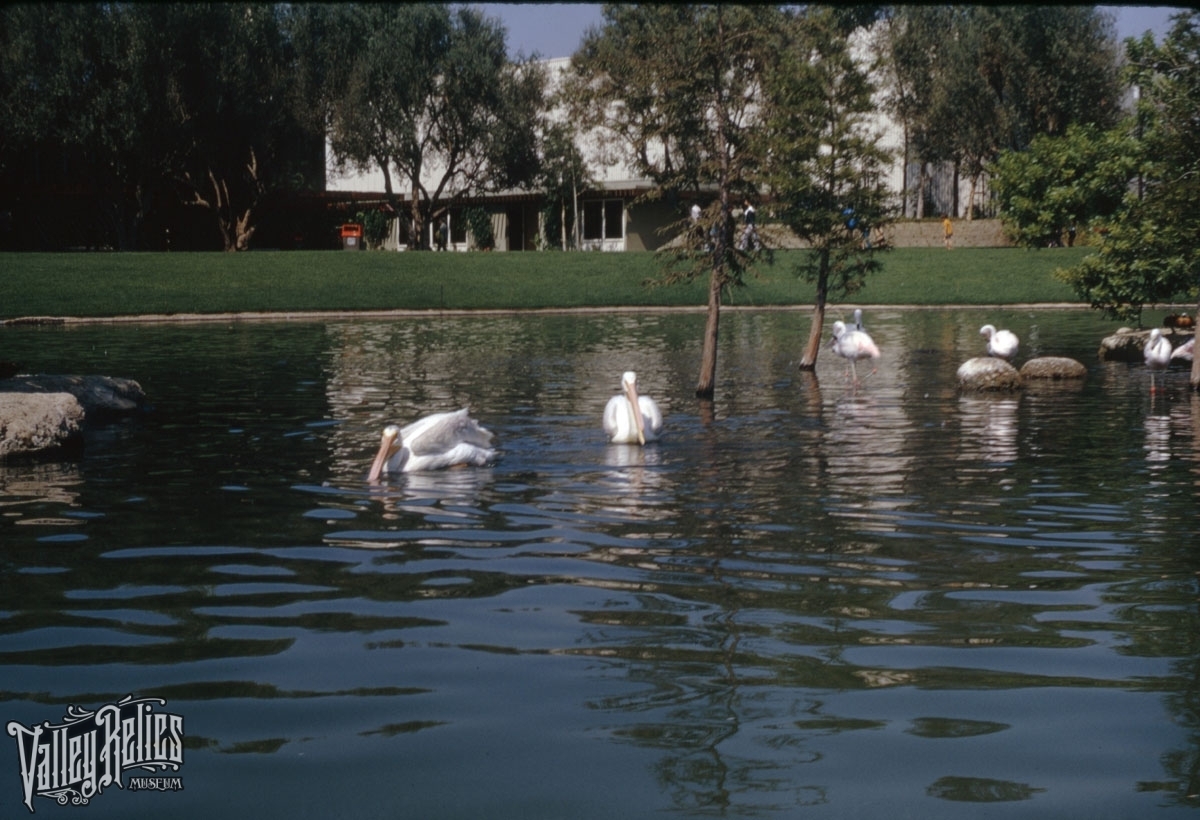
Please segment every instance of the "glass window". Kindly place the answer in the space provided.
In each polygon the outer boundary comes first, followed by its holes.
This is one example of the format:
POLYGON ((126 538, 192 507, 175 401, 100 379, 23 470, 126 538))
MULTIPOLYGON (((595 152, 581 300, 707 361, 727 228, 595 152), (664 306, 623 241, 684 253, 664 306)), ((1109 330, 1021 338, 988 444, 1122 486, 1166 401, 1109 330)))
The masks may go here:
POLYGON ((450 242, 457 244, 465 244, 467 241, 467 225, 462 208, 456 208, 451 211, 449 216, 450 226, 450 242))
POLYGON ((604 236, 607 239, 619 239, 623 238, 623 202, 620 200, 608 200, 604 202, 605 221, 604 236))
POLYGON ((583 240, 598 240, 604 237, 604 201, 591 200, 583 202, 583 240))

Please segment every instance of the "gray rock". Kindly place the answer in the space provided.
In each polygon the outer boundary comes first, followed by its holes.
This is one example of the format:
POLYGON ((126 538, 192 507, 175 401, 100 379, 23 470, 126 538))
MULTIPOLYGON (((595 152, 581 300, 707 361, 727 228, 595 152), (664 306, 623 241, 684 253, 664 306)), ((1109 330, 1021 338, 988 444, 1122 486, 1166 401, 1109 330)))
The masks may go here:
POLYGON ((23 456, 57 455, 77 450, 82 446, 82 427, 85 416, 85 410, 73 394, 61 392, 26 393, 11 392, 7 393, 0 392, 0 460, 23 456))
POLYGON ((1043 379, 1058 380, 1077 380, 1084 379, 1087 374, 1087 367, 1078 361, 1067 357, 1048 357, 1034 358, 1026 361, 1019 371, 1023 380, 1043 379))
POLYGON ((135 380, 95 375, 82 376, 37 374, 18 376, 0 380, 0 393, 68 393, 74 396, 82 407, 90 420, 131 413, 143 408, 146 394, 135 380))
POLYGON ((1021 375, 1014 366, 1001 359, 993 357, 975 357, 963 363, 957 371, 957 376, 960 388, 965 390, 988 391, 1009 391, 1021 389, 1022 384, 1021 375))

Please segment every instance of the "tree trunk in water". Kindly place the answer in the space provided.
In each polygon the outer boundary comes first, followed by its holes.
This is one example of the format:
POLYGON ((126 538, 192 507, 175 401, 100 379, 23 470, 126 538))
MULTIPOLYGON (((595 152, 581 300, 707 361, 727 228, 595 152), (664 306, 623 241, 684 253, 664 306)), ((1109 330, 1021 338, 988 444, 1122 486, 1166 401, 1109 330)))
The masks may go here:
POLYGON ((815 370, 823 333, 823 324, 828 291, 828 279, 829 253, 828 249, 822 249, 818 277, 816 299, 810 333, 799 366, 801 370, 815 370))
POLYGON ((707 317, 704 335, 700 375, 696 390, 696 396, 703 399, 710 399, 714 396, 717 359, 717 350, 719 315, 721 299, 722 279, 720 269, 715 267, 710 276, 707 317))

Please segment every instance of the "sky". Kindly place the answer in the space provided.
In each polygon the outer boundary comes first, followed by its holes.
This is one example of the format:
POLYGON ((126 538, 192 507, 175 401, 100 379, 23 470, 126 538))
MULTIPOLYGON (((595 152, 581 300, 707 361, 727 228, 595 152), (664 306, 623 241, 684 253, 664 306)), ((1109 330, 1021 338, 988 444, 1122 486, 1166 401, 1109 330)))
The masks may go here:
MULTIPOLYGON (((498 17, 507 29, 510 55, 515 57, 519 52, 529 56, 536 52, 543 58, 568 57, 577 49, 586 28, 601 21, 601 4, 579 3, 471 3, 479 6, 488 17, 498 17)), ((1169 16, 1180 7, 1146 6, 1099 6, 1115 14, 1118 41, 1130 36, 1139 37, 1149 29, 1160 42, 1169 28, 1169 16)))

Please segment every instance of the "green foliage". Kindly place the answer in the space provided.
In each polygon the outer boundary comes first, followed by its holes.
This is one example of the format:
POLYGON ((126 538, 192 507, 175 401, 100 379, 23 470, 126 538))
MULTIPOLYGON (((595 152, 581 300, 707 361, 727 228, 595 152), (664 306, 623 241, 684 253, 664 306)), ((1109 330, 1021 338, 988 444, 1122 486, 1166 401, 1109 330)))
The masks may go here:
POLYGON ((664 252, 664 275, 667 282, 684 282, 708 275, 722 288, 743 283, 750 258, 735 249, 733 211, 744 195, 756 195, 765 154, 754 138, 756 101, 766 74, 778 59, 783 13, 775 6, 615 4, 604 7, 605 26, 588 36, 572 60, 572 70, 565 89, 572 120, 582 128, 599 128, 606 137, 606 146, 621 153, 630 165, 656 182, 658 198, 680 191, 702 191, 718 204, 704 212, 704 233, 714 229, 718 240, 709 254, 680 253, 673 249, 664 252))
POLYGON ((206 209, 225 248, 246 248, 254 231, 254 211, 262 197, 321 167, 310 160, 311 143, 294 116, 289 92, 291 52, 283 32, 277 6, 252 4, 92 4, 9 5, 0 10, 0 170, 6 192, 51 185, 84 190, 94 198, 97 224, 87 232, 101 244, 124 249, 139 247, 138 233, 156 209, 182 204, 206 209))
POLYGON ((1117 48, 1109 17, 1090 6, 993 6, 899 5, 885 23, 881 48, 888 56, 889 108, 903 126, 908 150, 923 162, 952 162, 975 181, 1002 150, 1024 150, 1038 134, 1061 135, 1073 122, 1109 129, 1119 117, 1121 90, 1117 68, 1117 48))
POLYGON ((1126 199, 1126 205, 1116 213, 1098 253, 1061 272, 1061 276, 1096 308, 1121 319, 1139 320, 1144 305, 1184 296, 1200 298, 1200 151, 1200 120, 1195 113, 1200 110, 1200 12, 1191 11, 1175 16, 1174 25, 1160 47, 1150 38, 1126 41, 1131 75, 1141 91, 1137 114, 1143 141, 1139 185, 1126 199))
POLYGON ((476 250, 493 250, 495 246, 495 239, 491 216, 484 208, 474 207, 463 210, 463 217, 473 240, 472 247, 476 250))
POLYGON ((872 122, 874 89, 867 74, 851 56, 847 39, 838 32, 837 17, 827 9, 814 9, 796 21, 791 31, 795 39, 767 87, 768 112, 762 134, 774 161, 769 178, 780 220, 810 247, 797 271, 807 280, 817 284, 819 310, 827 296, 849 296, 860 290, 867 276, 880 268, 875 254, 885 249, 878 244, 867 248, 861 229, 881 227, 891 220, 887 192, 882 182, 882 168, 889 155, 880 145, 881 137, 872 122))
POLYGON ((547 202, 543 209, 544 241, 546 247, 566 249, 578 246, 574 238, 575 214, 578 193, 595 185, 586 162, 575 142, 571 128, 563 123, 551 123, 546 126, 542 140, 543 154, 536 185, 546 196, 547 202))
POLYGON ((365 211, 360 211, 356 216, 357 221, 363 225, 363 233, 369 249, 380 249, 388 236, 391 221, 385 213, 377 209, 365 211))
POLYGON ((536 138, 545 84, 544 75, 536 63, 512 64, 507 58, 503 26, 474 8, 432 3, 400 4, 361 3, 305 6, 296 16, 297 47, 306 55, 302 75, 317 92, 323 119, 329 124, 330 145, 339 164, 359 169, 376 168, 383 170, 386 192, 398 207, 400 192, 414 193, 411 236, 420 244, 426 240, 425 224, 443 207, 450 193, 460 197, 530 182, 538 162, 536 138))
POLYGON ((1072 224, 1080 229, 1104 227, 1121 208, 1140 165, 1141 144, 1123 130, 1101 131, 1088 126, 1072 125, 1061 138, 1039 134, 1026 152, 1006 151, 990 169, 992 187, 997 197, 1007 233, 1017 244, 1028 247, 1044 246, 1056 239, 1072 224))

